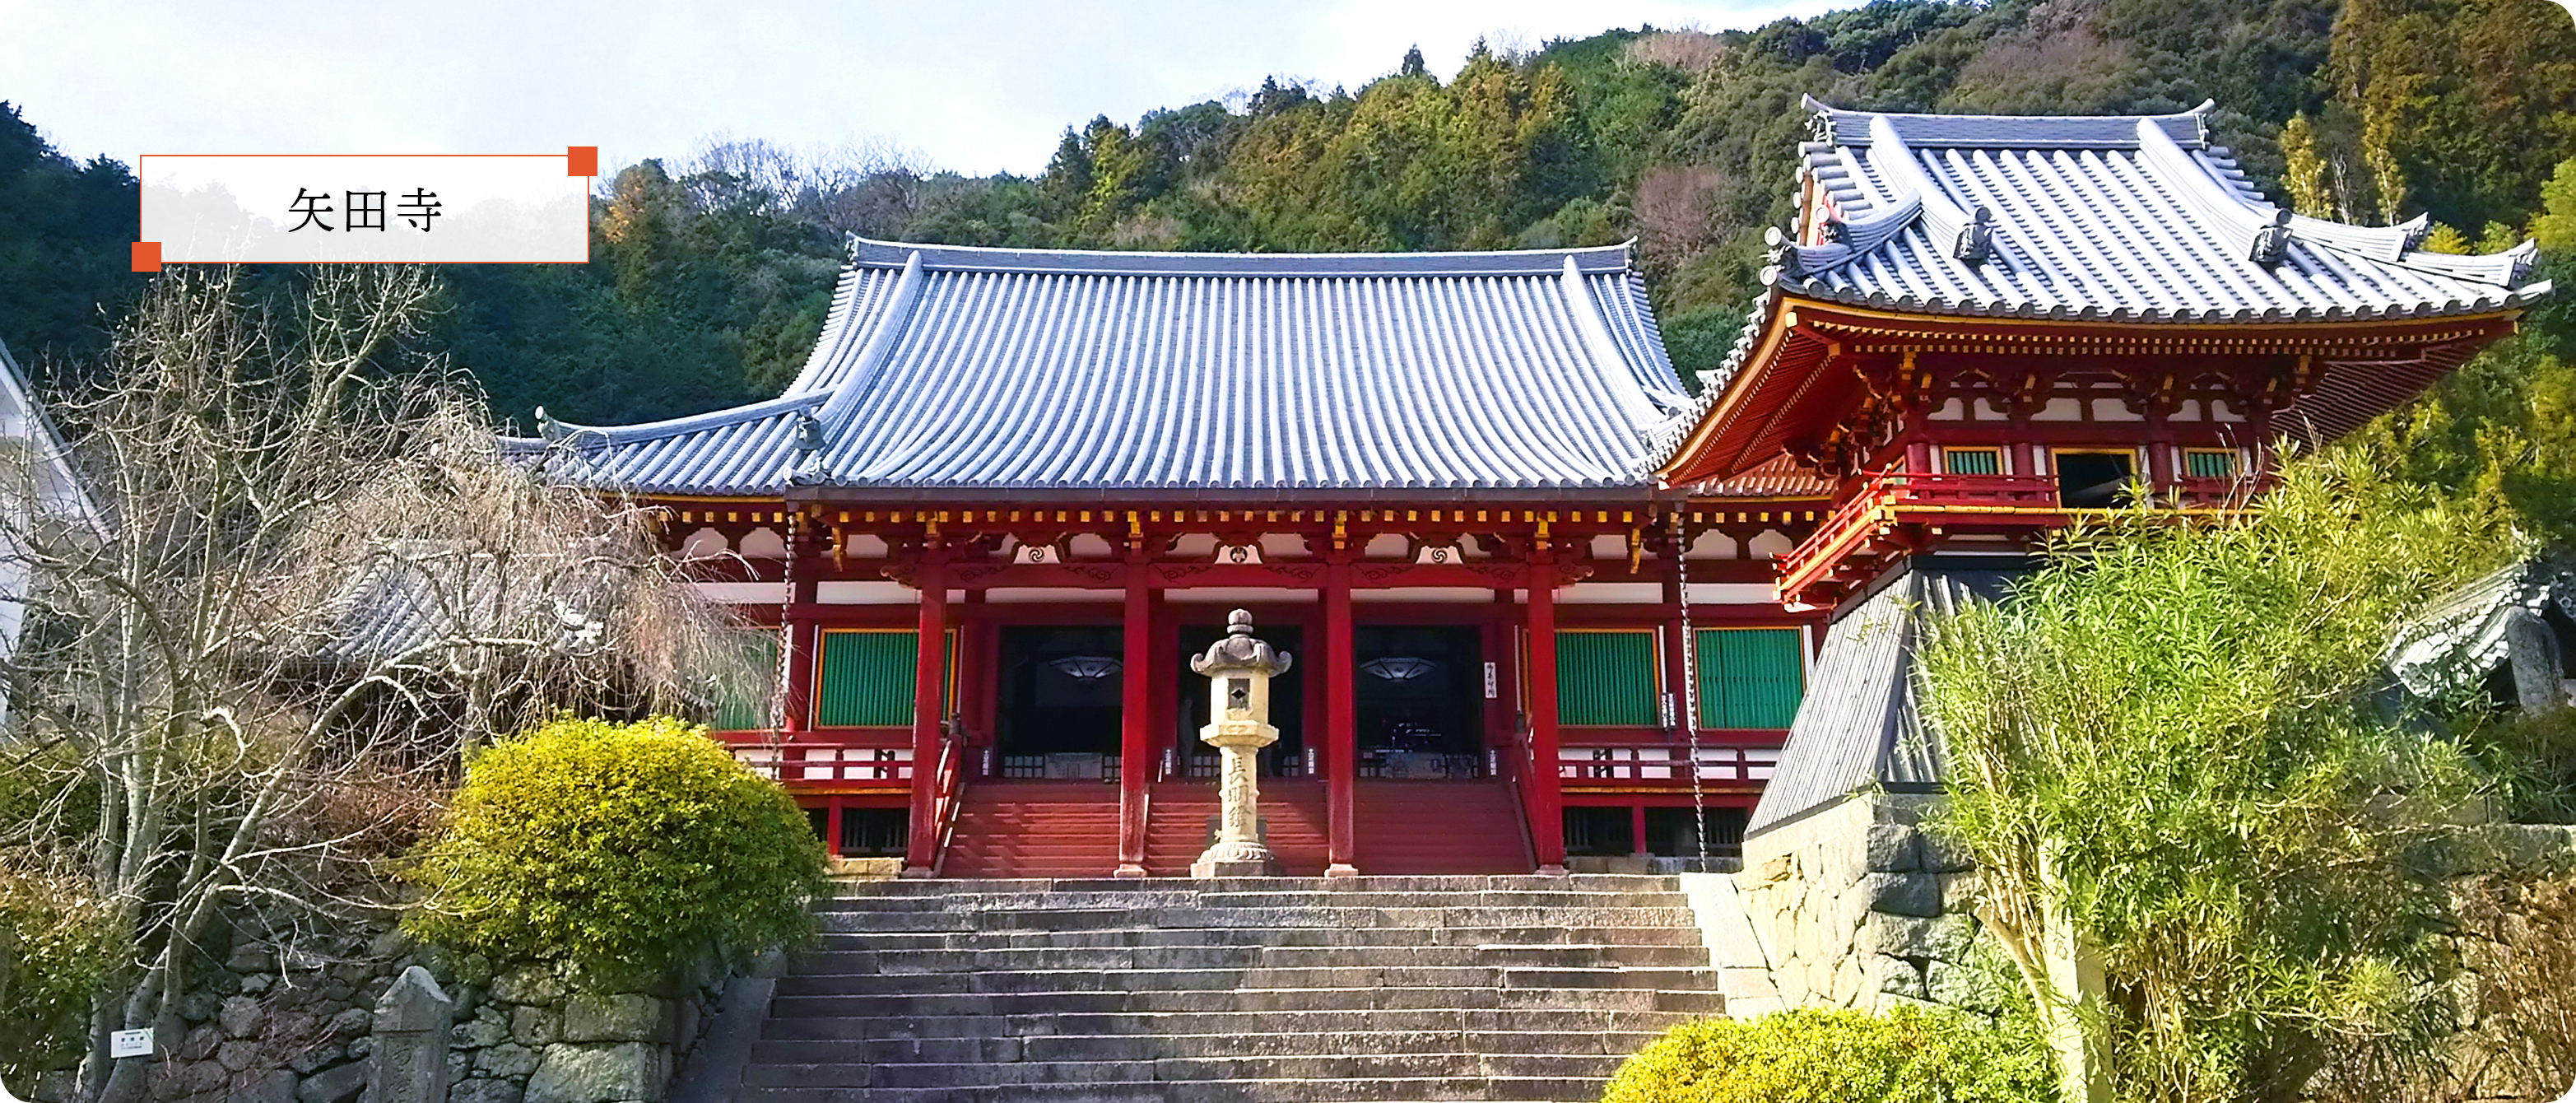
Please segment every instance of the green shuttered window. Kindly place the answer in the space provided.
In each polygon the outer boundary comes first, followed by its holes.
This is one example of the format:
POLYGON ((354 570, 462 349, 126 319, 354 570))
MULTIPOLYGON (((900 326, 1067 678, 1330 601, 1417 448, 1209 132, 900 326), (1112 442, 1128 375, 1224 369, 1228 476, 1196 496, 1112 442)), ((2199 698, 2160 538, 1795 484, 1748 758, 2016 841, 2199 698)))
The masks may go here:
POLYGON ((1657 722, 1657 684, 1654 633, 1649 630, 1594 631, 1560 631, 1556 634, 1559 724, 1569 725, 1651 726, 1657 722))
MULTIPOLYGON (((907 727, 913 723, 917 632, 907 631, 832 630, 823 632, 815 686, 814 725, 820 727, 886 726, 907 727)), ((953 636, 949 637, 943 666, 953 666, 953 636)))
POLYGON ((1784 729, 1789 727, 1798 707, 1803 688, 1801 631, 1797 629, 1704 629, 1698 631, 1697 660, 1701 727, 1706 728, 1784 729))
POLYGON ((1995 475, 2000 473, 2000 451, 1996 449, 1951 448, 1944 450, 1943 458, 1947 472, 1953 474, 1984 475, 1995 475))
POLYGON ((2237 454, 2232 451, 2204 450, 2187 450, 2185 454, 2186 462, 2186 476, 2196 478, 2234 478, 2237 474, 2237 454))
POLYGON ((771 703, 770 687, 777 674, 778 638, 774 633, 746 634, 740 643, 745 654, 744 663, 753 677, 745 686, 719 687, 715 726, 720 730, 740 730, 763 729, 770 727, 771 703))

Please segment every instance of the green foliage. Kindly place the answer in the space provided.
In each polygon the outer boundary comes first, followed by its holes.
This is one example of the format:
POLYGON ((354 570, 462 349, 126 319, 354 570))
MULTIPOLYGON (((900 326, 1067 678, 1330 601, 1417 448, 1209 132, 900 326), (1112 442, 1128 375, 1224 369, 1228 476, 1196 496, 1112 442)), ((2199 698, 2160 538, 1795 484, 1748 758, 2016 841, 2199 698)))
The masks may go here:
POLYGON ((2329 62, 2320 74, 2343 118, 2319 127, 2337 181, 2335 209, 2345 216, 2393 221, 2420 211, 2455 226, 2483 226, 2492 220, 2519 225, 2529 217, 2554 166, 2576 153, 2576 26, 2566 9, 2545 0, 2345 0, 2335 21, 2329 62))
POLYGON ((2026 1024, 2011 1019, 1999 1026, 1961 1014, 1902 1006, 1881 1017, 1853 1010, 1793 1009, 1746 1020, 1714 1019, 1679 1025, 1628 1059, 1609 1082, 1602 1103, 2031 1103, 2052 1098, 2055 1090, 2044 1049, 2026 1024))
POLYGON ((45 866, 28 851, 0 851, 0 1083, 26 1086, 37 1072, 68 1066, 81 1055, 91 996, 120 954, 111 913, 79 879, 45 866))
POLYGON ((138 184, 123 165, 101 158, 79 165, 52 149, 12 104, 0 100, 0 339, 31 374, 56 361, 95 361, 107 346, 111 326, 142 288, 142 277, 131 272, 126 248, 137 238, 138 184))
POLYGON ((2428 396, 2375 422, 2343 447, 2381 455, 2407 480, 2489 508, 2510 511, 2524 530, 2543 541, 2563 546, 2576 544, 2576 365, 2546 349, 2565 338, 2534 324, 2521 334, 2501 342, 2437 383, 2428 396))
MULTIPOLYGON (((1980 864, 1982 901, 2000 937, 2035 947, 2057 919, 2100 950, 2109 980, 2111 1062, 2129 1099, 2291 1099, 2322 1065, 2373 1055, 2401 1060, 2450 1027, 2437 936, 2447 915, 2439 880, 2419 859, 2475 782, 2457 748, 2373 704, 2387 640, 2422 602, 2497 566, 2516 551, 2503 514, 2392 480, 2367 451, 2355 450, 2296 462, 2248 519, 2211 527, 2181 527, 2143 512, 2070 536, 2003 607, 1977 607, 1935 625, 1924 659, 1927 718, 1942 732, 1953 766, 1953 796, 1936 825, 1966 845, 1980 864)), ((2024 980, 2044 999, 2048 982, 2026 967, 2024 980)))
POLYGON ((2463 741, 2492 779, 2490 789, 2500 815, 2517 823, 2576 823, 2576 708, 2536 714, 2517 712, 2482 718, 2471 726, 2463 741))
POLYGON ((594 983, 630 982, 677 968, 711 951, 735 962, 811 934, 806 902, 821 888, 824 854, 802 814, 779 787, 747 771, 700 729, 665 717, 627 724, 566 718, 474 753, 443 833, 431 842, 411 875, 431 893, 405 925, 428 940, 511 960, 561 957, 594 983))

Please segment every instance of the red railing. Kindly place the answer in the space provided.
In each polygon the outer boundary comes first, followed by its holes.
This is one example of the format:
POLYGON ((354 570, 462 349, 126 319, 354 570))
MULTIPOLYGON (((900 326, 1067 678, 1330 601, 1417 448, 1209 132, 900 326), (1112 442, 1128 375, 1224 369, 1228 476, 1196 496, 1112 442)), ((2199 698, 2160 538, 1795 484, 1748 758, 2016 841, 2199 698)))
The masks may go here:
MULTIPOLYGON (((1801 592, 1830 576, 1845 560, 1902 522, 1956 524, 2013 517, 2023 524, 2051 528, 2090 511, 2063 506, 2055 478, 2044 475, 1990 475, 1889 472, 1878 476, 1839 508, 1804 541, 1776 561, 1777 589, 1782 598, 1794 600, 1801 592)), ((2181 478, 2172 481, 2159 495, 2160 503, 2186 512, 2242 509, 2260 484, 2250 480, 2227 478, 2181 478)))
POLYGON ((721 733, 736 760, 759 774, 788 786, 909 782, 914 775, 911 748, 792 734, 777 742, 766 741, 764 732, 721 733))
POLYGON ((953 838, 968 773, 964 768, 966 733, 961 715, 943 723, 940 751, 934 778, 936 786, 933 798, 933 813, 937 831, 933 865, 935 870, 953 838))
MULTIPOLYGON (((1608 746, 1579 745, 1561 747, 1558 768, 1560 780, 1585 782, 1614 781, 1642 786, 1687 786, 1691 779, 1686 762, 1695 760, 1690 747, 1675 745, 1630 745, 1608 746)), ((1779 744, 1704 746, 1697 748, 1695 764, 1700 782, 1736 784, 1766 781, 1773 776, 1779 757, 1779 744)))

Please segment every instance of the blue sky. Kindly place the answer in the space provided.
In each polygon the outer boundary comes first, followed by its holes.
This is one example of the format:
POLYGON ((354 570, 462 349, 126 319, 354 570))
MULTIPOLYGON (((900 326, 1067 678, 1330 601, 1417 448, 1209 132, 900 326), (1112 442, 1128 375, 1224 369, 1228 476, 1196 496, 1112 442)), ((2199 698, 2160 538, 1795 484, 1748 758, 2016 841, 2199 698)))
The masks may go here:
POLYGON ((1452 72, 1478 36, 1524 45, 1621 26, 1751 27, 1776 17, 1853 6, 1853 0, 1428 0, 1424 2, 1196 3, 1156 0, 1090 4, 910 2, 549 3, 467 0, 228 3, 0 0, 0 98, 13 102, 66 153, 128 160, 141 153, 518 153, 596 144, 612 166, 651 156, 684 156, 712 137, 762 138, 812 150, 849 145, 899 149, 940 167, 975 173, 1041 169, 1063 127, 1102 114, 1128 122, 1146 110, 1240 93, 1269 73, 1354 86, 1392 70, 1408 45, 1420 44, 1435 72, 1452 72))

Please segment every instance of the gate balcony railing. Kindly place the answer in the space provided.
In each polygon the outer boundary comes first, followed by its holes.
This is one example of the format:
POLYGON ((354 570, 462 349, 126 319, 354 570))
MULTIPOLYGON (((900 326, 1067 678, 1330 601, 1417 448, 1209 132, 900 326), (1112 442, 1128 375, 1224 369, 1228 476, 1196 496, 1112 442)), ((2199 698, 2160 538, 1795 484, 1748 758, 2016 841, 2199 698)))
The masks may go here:
MULTIPOLYGON (((1558 765, 1561 782, 1613 781, 1649 786, 1690 784, 1690 774, 1685 763, 1693 758, 1688 746, 1595 746, 1561 745, 1558 765)), ((1773 775, 1779 759, 1779 746, 1701 746, 1695 758, 1699 779, 1704 783, 1740 783, 1768 781, 1773 775)))
POLYGON ((801 740, 777 744, 736 742, 729 747, 734 758, 760 776, 781 782, 793 789, 801 784, 836 784, 909 782, 913 775, 912 749, 801 740))
MULTIPOLYGON (((2082 515, 2108 515, 2113 510, 2069 507, 2061 503, 2057 479, 2047 475, 1992 475, 1890 472, 1876 476, 1791 551, 1775 560, 1777 593, 1784 602, 1796 605, 1805 591, 1829 580, 1850 560, 1871 558, 1884 549, 1900 525, 2035 529, 2059 527, 2082 515)), ((2157 493, 2158 502, 2178 515, 2214 514, 2240 511, 2260 484, 2245 478, 2177 478, 2157 493)))

